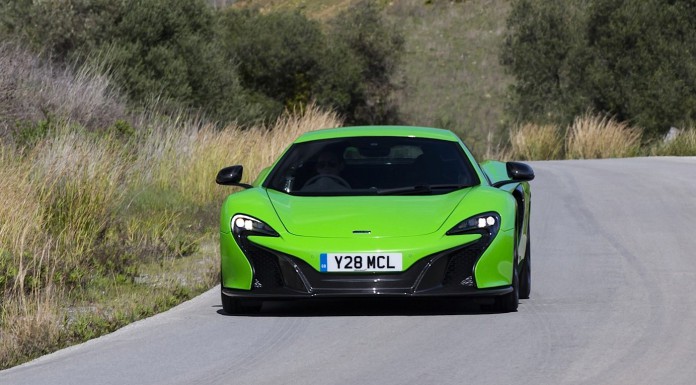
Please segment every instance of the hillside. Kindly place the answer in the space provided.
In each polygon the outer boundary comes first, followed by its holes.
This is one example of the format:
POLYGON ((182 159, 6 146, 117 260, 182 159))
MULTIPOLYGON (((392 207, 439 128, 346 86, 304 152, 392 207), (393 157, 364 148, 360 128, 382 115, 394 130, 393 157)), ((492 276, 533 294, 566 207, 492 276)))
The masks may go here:
MULTIPOLYGON (((399 78, 402 88, 397 97, 404 122, 408 124, 434 126, 452 129, 466 139, 478 154, 485 152, 489 141, 494 143, 502 139, 505 130, 502 111, 510 79, 504 72, 498 61, 499 48, 503 38, 506 16, 509 10, 509 3, 502 0, 448 1, 402 0, 385 2, 385 15, 403 29, 406 40, 406 47, 399 78)), ((241 0, 234 2, 219 1, 218 6, 229 3, 236 7, 254 7, 263 11, 299 9, 308 16, 323 21, 329 20, 358 0, 334 0, 318 1, 296 0, 241 0)))

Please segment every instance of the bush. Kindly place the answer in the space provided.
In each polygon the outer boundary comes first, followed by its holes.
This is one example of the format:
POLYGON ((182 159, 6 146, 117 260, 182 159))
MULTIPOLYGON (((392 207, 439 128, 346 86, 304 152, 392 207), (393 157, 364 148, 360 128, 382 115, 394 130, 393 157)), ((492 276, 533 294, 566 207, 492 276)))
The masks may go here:
POLYGON ((118 81, 136 102, 159 98, 172 105, 205 110, 212 118, 228 121, 236 120, 245 122, 259 118, 253 109, 248 108, 247 95, 238 82, 234 66, 230 65, 219 48, 220 41, 216 29, 216 16, 211 8, 202 0, 148 0, 126 7, 111 39, 102 45, 102 55, 118 81))
POLYGON ((113 33, 113 27, 119 19, 127 5, 125 1, 101 0, 65 0, 53 1, 9 0, 0 5, 0 38, 19 38, 31 45, 34 50, 47 52, 55 62, 68 62, 95 49, 113 33))
POLYGON ((230 11, 224 14, 222 21, 225 39, 226 49, 231 59, 237 63, 242 84, 248 89, 256 91, 274 102, 266 104, 272 117, 278 116, 286 108, 291 109, 306 105, 313 97, 313 89, 321 74, 322 70, 320 63, 326 44, 318 23, 309 20, 298 12, 274 12, 267 14, 248 11, 230 11))
MULTIPOLYGON (((396 72, 404 47, 404 37, 402 32, 384 19, 376 2, 363 0, 341 13, 333 20, 330 32, 331 40, 336 44, 338 53, 335 57, 348 63, 345 74, 332 74, 333 80, 346 81, 353 86, 348 88, 350 95, 349 102, 338 106, 340 111, 346 114, 349 123, 366 124, 398 123, 398 108, 391 96, 397 87, 392 78, 396 72), (350 79, 350 76, 360 76, 355 80, 350 79)), ((332 66, 342 71, 345 67, 332 66)))
POLYGON ((642 133, 640 129, 630 128, 628 124, 606 116, 587 113, 576 118, 573 124, 569 127, 566 137, 566 157, 572 159, 588 159, 628 157, 637 155, 641 142, 642 133))
POLYGON ((501 60, 516 78, 513 101, 509 110, 512 116, 524 121, 549 121, 566 124, 587 108, 613 116, 620 121, 629 121, 634 125, 645 128, 648 136, 656 136, 670 127, 694 119, 696 112, 696 32, 692 27, 696 22, 696 5, 687 0, 595 0, 585 3, 577 1, 559 2, 540 0, 516 0, 507 23, 508 32, 501 60))
POLYGON ((544 125, 540 126, 528 123, 527 124, 519 125, 512 129, 510 133, 510 142, 512 149, 512 158, 523 160, 545 160, 560 159, 563 152, 563 134, 557 126, 553 125, 544 125))
POLYGON ((322 107, 334 109, 352 123, 389 123, 397 120, 397 110, 390 98, 395 86, 391 80, 403 45, 403 36, 382 18, 380 8, 373 2, 362 2, 338 16, 326 34, 318 22, 310 20, 298 12, 274 12, 263 14, 254 11, 216 10, 204 0, 141 0, 132 2, 104 0, 70 0, 50 1, 10 0, 0 6, 0 38, 19 38, 27 42, 37 51, 44 51, 59 63, 88 63, 111 76, 134 105, 151 104, 154 99, 160 108, 177 113, 181 108, 202 112, 214 120, 253 123, 262 120, 272 122, 285 110, 301 109, 313 102, 322 107))
POLYGON ((511 87, 512 99, 507 109, 513 121, 568 124, 577 113, 575 94, 570 88, 573 83, 572 77, 576 69, 572 57, 581 43, 578 38, 582 33, 576 12, 570 12, 566 3, 543 0, 519 0, 514 2, 512 9, 507 21, 507 33, 501 53, 501 62, 514 77, 516 81, 511 87))
POLYGON ((134 104, 157 100, 159 106, 199 110, 218 120, 248 122, 260 119, 259 107, 240 84, 234 67, 219 48, 220 42, 217 25, 217 13, 203 0, 143 0, 130 2, 105 0, 71 0, 49 1, 12 0, 0 6, 0 37, 24 40, 37 51, 42 51, 59 63, 90 63, 91 67, 109 73, 134 104))
POLYGON ((397 108, 390 98, 395 88, 392 80, 403 46, 403 37, 395 28, 387 24, 374 2, 361 2, 342 13, 332 21, 328 32, 324 33, 318 23, 308 19, 300 13, 279 11, 263 14, 256 11, 227 10, 222 17, 222 24, 225 46, 230 59, 237 63, 243 86, 258 93, 257 98, 267 101, 266 106, 269 117, 277 116, 285 109, 303 108, 312 101, 323 107, 332 109, 343 115, 348 123, 389 123, 397 120, 397 108))

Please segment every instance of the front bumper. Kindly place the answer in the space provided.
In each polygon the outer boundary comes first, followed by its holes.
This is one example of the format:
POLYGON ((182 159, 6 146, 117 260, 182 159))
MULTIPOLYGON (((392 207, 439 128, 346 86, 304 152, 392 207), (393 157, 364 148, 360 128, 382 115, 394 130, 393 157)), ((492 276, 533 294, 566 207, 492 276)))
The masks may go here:
POLYGON ((435 253, 420 259, 403 272, 395 273, 330 273, 320 272, 300 258, 259 245, 244 238, 240 238, 238 245, 253 271, 253 277, 250 289, 226 287, 223 280, 222 293, 227 296, 241 298, 274 299, 335 297, 432 297, 455 296, 496 296, 506 294, 512 291, 512 286, 504 284, 496 287, 480 288, 476 281, 475 266, 490 245, 490 240, 483 239, 435 253))

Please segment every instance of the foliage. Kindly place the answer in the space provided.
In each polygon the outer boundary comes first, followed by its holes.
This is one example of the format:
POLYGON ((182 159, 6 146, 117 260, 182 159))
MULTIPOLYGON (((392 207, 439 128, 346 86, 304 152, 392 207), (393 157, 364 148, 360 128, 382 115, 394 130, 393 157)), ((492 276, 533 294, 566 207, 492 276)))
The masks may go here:
POLYGON ((692 128, 679 130, 676 132, 676 136, 657 141, 652 147, 650 151, 651 155, 664 156, 696 156, 696 128, 692 128))
POLYGON ((629 121, 634 125, 645 128, 648 136, 655 136, 670 127, 693 119, 696 113, 696 31, 690 27, 696 23, 696 5, 687 0, 595 0, 588 2, 556 2, 544 0, 516 0, 508 20, 508 33, 501 59, 517 80, 513 89, 514 99, 510 109, 512 117, 524 121, 547 121, 566 124, 587 108, 614 116, 620 121, 629 121))
POLYGON ((507 21, 508 30, 500 60, 517 79, 511 88, 512 93, 511 118, 516 121, 533 121, 541 123, 567 123, 570 117, 575 116, 572 86, 575 67, 573 57, 580 43, 579 38, 582 34, 579 29, 577 12, 569 12, 569 5, 564 2, 556 2, 544 0, 520 0, 515 2, 507 21))
POLYGON ((230 59, 237 61, 241 80, 245 88, 253 90, 271 101, 267 106, 271 116, 279 116, 285 107, 291 109, 306 105, 313 98, 312 89, 317 82, 321 73, 320 61, 326 44, 318 23, 309 20, 298 12, 274 12, 267 14, 250 11, 228 11, 223 16, 221 22, 224 33, 224 43, 230 59))
POLYGON ((126 90, 133 101, 140 102, 161 97, 167 103, 188 108, 202 109, 214 119, 248 122, 258 118, 257 111, 248 104, 247 94, 240 85, 234 68, 225 58, 219 48, 219 41, 216 29, 216 16, 203 0, 150 0, 138 2, 125 8, 115 27, 113 37, 101 44, 101 55, 119 83, 126 90))
POLYGON ((349 70, 359 70, 359 81, 355 82, 350 103, 338 109, 346 112, 349 122, 366 124, 395 123, 398 119, 398 109, 391 95, 397 87, 392 80, 398 66, 405 44, 403 33, 397 29, 395 25, 388 23, 381 14, 379 6, 373 1, 362 0, 341 13, 332 21, 330 35, 343 54, 338 57, 356 65, 349 70))
POLYGON ((539 126, 527 123, 513 128, 510 133, 510 141, 513 158, 523 160, 545 160, 560 159, 563 151, 563 134, 557 126, 549 124, 539 126))
POLYGON ((228 10, 223 14, 221 23, 223 30, 225 47, 231 59, 236 61, 243 86, 258 93, 271 103, 266 104, 270 116, 276 116, 284 109, 302 108, 314 100, 319 106, 333 109, 344 116, 349 123, 388 123, 396 121, 397 109, 390 97, 395 88, 392 81, 403 46, 403 36, 382 18, 380 8, 372 2, 361 2, 337 16, 332 22, 328 32, 323 31, 320 24, 295 11, 277 11, 266 13, 249 10, 228 10))
POLYGON ((36 51, 43 51, 57 63, 90 63, 90 68, 98 68, 101 73, 109 73, 116 83, 129 97, 132 106, 157 100, 161 108, 169 107, 173 111, 184 108, 203 112, 214 119, 226 121, 252 122, 261 119, 261 109, 241 86, 235 68, 219 48, 218 15, 204 0, 142 0, 133 2, 104 0, 70 0, 50 1, 12 0, 0 5, 0 39, 18 39, 29 44, 36 51))
POLYGON ((55 61, 66 62, 97 48, 99 43, 106 40, 114 32, 113 27, 129 4, 126 0, 68 0, 46 1, 22 0, 9 0, 0 5, 0 38, 17 38, 29 44, 37 51, 46 51, 55 61))
POLYGON ((403 42, 402 36, 382 19, 380 8, 371 2, 362 2, 339 16, 331 33, 325 32, 320 24, 295 11, 262 13, 255 11, 216 10, 204 0, 141 0, 137 1, 79 0, 41 1, 11 0, 0 6, 0 38, 24 40, 38 51, 44 51, 59 63, 90 63, 91 67, 109 74, 127 95, 132 106, 156 100, 160 107, 175 111, 182 108, 202 112, 215 120, 245 123, 274 120, 286 109, 302 108, 312 102, 345 115, 349 121, 363 123, 385 123, 395 120, 396 108, 389 98, 394 88, 391 80, 403 42))

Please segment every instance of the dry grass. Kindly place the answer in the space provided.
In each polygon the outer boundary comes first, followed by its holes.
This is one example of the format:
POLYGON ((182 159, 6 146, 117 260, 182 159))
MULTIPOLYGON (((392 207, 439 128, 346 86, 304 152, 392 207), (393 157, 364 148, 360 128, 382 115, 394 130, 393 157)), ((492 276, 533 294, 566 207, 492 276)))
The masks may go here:
MULTIPOLYGON (((114 310, 96 313, 105 319, 104 328, 96 330, 88 322, 67 324, 73 298, 82 298, 107 276, 128 281, 140 276, 137 269, 154 259, 162 266, 194 251, 215 224, 208 220, 217 217, 217 204, 231 190, 215 185, 214 178, 219 168, 232 164, 244 164, 247 168, 247 179, 251 179, 264 167, 268 166, 293 139, 303 132, 342 124, 336 115, 311 106, 301 113, 284 115, 270 128, 260 127, 243 129, 234 125, 219 131, 212 125, 185 118, 143 118, 140 122, 147 127, 126 142, 107 135, 92 135, 67 123, 30 149, 14 149, 12 145, 4 144, 0 153, 0 196, 4 197, 0 210, 0 285, 3 306, 0 315, 0 361, 10 364, 55 349, 60 341, 69 341, 77 324, 78 336, 93 337, 137 316, 128 312, 144 311, 132 304, 121 304, 120 318, 114 319, 114 310), (199 229, 190 229, 190 223, 201 222, 199 229), (191 207, 204 214, 190 214, 191 207)), ((155 284, 164 292, 213 285, 216 275, 204 268, 202 281, 193 277, 159 280, 155 284)), ((82 304, 88 307, 111 309, 109 295, 91 300, 105 302, 82 304)), ((161 301, 151 304, 160 310, 161 301)), ((211 254, 202 258, 210 261, 211 254)))
POLYGON ((543 160, 560 159, 563 154, 563 136, 561 131, 557 126, 551 125, 537 125, 528 123, 514 127, 510 132, 510 141, 513 158, 523 160, 543 160))
POLYGON ((20 49, 0 45, 0 106, 5 129, 0 139, 0 233, 0 367, 4 367, 108 331, 133 320, 167 308, 216 283, 215 249, 202 250, 194 263, 181 263, 212 238, 219 202, 231 190, 214 185, 215 174, 223 166, 242 163, 247 167, 246 178, 251 179, 302 132, 342 124, 335 114, 311 106, 301 112, 284 114, 272 127, 242 128, 234 125, 222 129, 182 113, 174 118, 152 113, 129 119, 134 125, 117 134, 103 126, 113 124, 101 114, 106 110, 118 119, 121 107, 105 79, 91 71, 56 71, 20 49), (40 131, 40 122, 51 117, 50 129, 24 143, 14 137, 40 131), (27 120, 26 127, 10 127, 8 120, 27 120), (152 262, 161 268, 155 273, 143 273, 152 262), (75 309, 93 309, 87 314, 75 309))
POLYGON ((40 353, 47 353, 55 349, 59 342, 63 318, 60 308, 55 305, 60 300, 60 296, 53 295, 53 287, 42 293, 35 291, 19 300, 14 300, 3 303, 3 310, 0 316, 0 356, 1 368, 10 363, 17 362, 19 357, 30 357, 40 353))
POLYGON ((150 127, 150 133, 138 147, 138 158, 131 171, 131 179, 138 178, 139 185, 152 185, 181 192, 187 201, 199 204, 218 201, 230 190, 211 183, 219 170, 223 167, 235 164, 242 164, 245 168, 245 182, 251 182, 262 169, 271 165, 279 155, 296 137, 305 132, 323 128, 340 126, 342 122, 335 113, 321 110, 312 104, 302 112, 287 112, 269 127, 244 128, 233 124, 221 130, 211 124, 183 119, 159 120, 157 124, 150 127))
POLYGON ((86 66, 79 69, 57 67, 16 44, 11 42, 0 42, 0 136, 6 136, 17 129, 17 123, 30 122, 51 119, 63 119, 90 129, 106 128, 125 113, 125 102, 113 88, 107 78, 99 73, 92 67, 86 66))
POLYGON ((680 130, 675 138, 658 143, 652 146, 650 150, 650 154, 656 156, 696 156, 696 128, 680 130))
POLYGON ((635 156, 640 149, 642 131, 631 127, 625 122, 619 122, 612 118, 587 113, 582 116, 576 118, 573 124, 569 127, 566 139, 566 158, 576 159, 613 158, 635 156))

